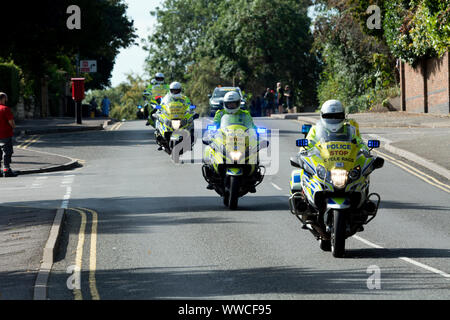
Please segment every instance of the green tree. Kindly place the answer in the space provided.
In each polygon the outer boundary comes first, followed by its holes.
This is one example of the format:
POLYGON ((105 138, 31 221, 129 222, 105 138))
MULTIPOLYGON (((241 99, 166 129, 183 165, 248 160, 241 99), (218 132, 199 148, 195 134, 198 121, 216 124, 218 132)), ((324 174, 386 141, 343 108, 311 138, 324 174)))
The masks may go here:
MULTIPOLYGON (((99 72, 95 74, 85 75, 87 79, 86 89, 109 87, 111 74, 116 56, 121 48, 125 48, 133 44, 136 36, 132 21, 126 16, 127 5, 121 0, 63 0, 20 1, 2 2, 2 44, 0 48, 0 56, 9 61, 13 61, 23 70, 25 81, 34 84, 34 92, 39 102, 41 78, 48 76, 52 78, 58 77, 59 70, 67 72, 71 76, 75 75, 76 54, 80 54, 80 58, 97 59, 99 72), (81 9, 81 30, 68 30, 66 23, 68 18, 67 9, 70 5, 78 5, 81 9)), ((49 92, 55 96, 58 92, 49 92)))

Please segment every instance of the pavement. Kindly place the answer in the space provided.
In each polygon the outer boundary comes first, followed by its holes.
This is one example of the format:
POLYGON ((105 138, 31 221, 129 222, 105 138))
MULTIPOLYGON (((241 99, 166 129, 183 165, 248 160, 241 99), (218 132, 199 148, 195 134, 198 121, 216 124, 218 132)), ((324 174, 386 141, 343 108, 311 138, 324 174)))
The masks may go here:
MULTIPOLYGON (((113 121, 105 118, 83 119, 83 125, 76 125, 72 118, 53 118, 49 119, 37 119, 18 121, 15 133, 14 151, 11 167, 20 175, 15 178, 0 178, 0 242, 2 246, 0 250, 0 273, 2 280, 0 284, 0 300, 32 300, 34 296, 34 289, 36 280, 39 273, 44 251, 55 217, 57 210, 52 208, 21 207, 20 203, 16 206, 4 205, 1 194, 7 190, 16 190, 11 184, 17 184, 28 189, 40 189, 45 177, 28 184, 24 183, 24 175, 39 174, 70 170, 80 167, 79 160, 33 148, 42 135, 48 135, 83 132, 87 131, 92 132, 106 129, 113 121)), ((24 198, 27 190, 21 190, 24 198)))
MULTIPOLYGON (((28 148, 15 152, 39 152, 49 155, 62 154, 69 159, 84 159, 84 166, 73 171, 42 173, 0 180, 0 242, 6 241, 0 252, 0 299, 31 299, 35 280, 40 273, 38 257, 42 254, 57 208, 65 208, 65 217, 58 249, 48 281, 46 297, 52 299, 290 299, 450 299, 448 279, 431 270, 439 270, 445 275, 449 275, 450 241, 448 231, 450 206, 448 192, 429 184, 388 161, 383 169, 375 172, 371 178, 374 192, 380 193, 382 200, 379 215, 358 238, 348 239, 349 256, 337 261, 328 253, 321 252, 313 238, 288 211, 287 198, 291 168, 284 164, 297 150, 294 143, 298 136, 299 122, 262 118, 255 123, 274 129, 280 129, 279 169, 276 174, 268 174, 255 195, 248 195, 240 200, 240 208, 235 212, 226 211, 218 194, 207 190, 198 164, 175 165, 164 152, 158 152, 151 130, 145 127, 143 121, 127 122, 113 130, 80 133, 72 132, 45 135, 18 141, 28 148), (369 266, 379 266, 382 277, 382 290, 369 290, 367 284, 369 266), (80 266, 80 290, 68 288, 68 280, 75 265, 80 266), (2 260, 2 254, 16 258, 2 260)), ((370 127, 377 122, 358 115, 363 135, 379 135, 393 143, 407 141, 409 127, 370 127)), ((446 130, 445 119, 439 117, 425 123, 440 123, 438 128, 427 127, 415 118, 423 127, 414 127, 410 135, 420 129, 424 137, 446 130)), ((302 115, 300 121, 314 120, 315 114, 302 115)), ((52 161, 66 161, 57 158, 27 162, 52 161)), ((435 152, 449 153, 435 146, 435 152)), ((417 153, 414 145, 406 149, 417 153)), ((406 119, 398 122, 406 125, 406 119)), ((12 164, 18 164, 19 156, 12 164)))

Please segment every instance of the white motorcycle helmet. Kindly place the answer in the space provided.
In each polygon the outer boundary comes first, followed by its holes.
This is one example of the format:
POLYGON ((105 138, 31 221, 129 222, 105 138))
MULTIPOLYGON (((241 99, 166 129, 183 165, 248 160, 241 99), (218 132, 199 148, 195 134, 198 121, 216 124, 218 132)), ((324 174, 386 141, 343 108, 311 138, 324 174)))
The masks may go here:
POLYGON ((172 97, 176 98, 180 98, 182 97, 181 93, 182 91, 182 87, 181 83, 177 82, 174 82, 170 84, 170 92, 172 97))
POLYGON ((240 110, 241 104, 241 98, 239 94, 239 93, 233 91, 228 93, 224 96, 224 109, 229 113, 233 114, 240 110))
POLYGON ((156 73, 155 78, 156 83, 159 84, 164 84, 165 77, 163 73, 156 73))
POLYGON ((321 111, 321 123, 323 127, 329 130, 334 133, 338 132, 342 128, 344 124, 345 118, 345 111, 343 107, 341 102, 337 100, 330 100, 325 102, 322 106, 321 111))

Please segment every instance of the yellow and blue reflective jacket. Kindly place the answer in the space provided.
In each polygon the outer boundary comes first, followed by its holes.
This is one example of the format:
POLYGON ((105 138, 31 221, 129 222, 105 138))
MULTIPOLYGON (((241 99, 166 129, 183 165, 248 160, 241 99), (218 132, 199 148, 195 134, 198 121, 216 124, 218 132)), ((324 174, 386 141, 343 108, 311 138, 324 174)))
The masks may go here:
POLYGON ((146 90, 150 95, 150 99, 151 101, 155 101, 156 100, 155 98, 159 96, 164 97, 170 92, 170 89, 168 85, 166 84, 156 84, 154 85, 149 85, 146 90))
POLYGON ((237 124, 244 126, 248 128, 253 128, 255 129, 256 127, 251 116, 250 112, 245 110, 238 110, 236 113, 232 114, 227 112, 227 111, 223 109, 218 111, 217 111, 213 121, 218 126, 220 126, 222 117, 225 115, 227 115, 231 116, 236 123, 237 124))
MULTIPOLYGON (((365 149, 363 150, 369 151, 368 147, 366 145, 363 141, 360 135, 359 129, 359 125, 353 120, 345 120, 344 124, 342 128, 343 132, 347 132, 349 129, 352 135, 352 140, 356 140, 356 143, 360 149, 365 149)), ((311 129, 308 134, 306 138, 309 142, 307 149, 310 149, 314 147, 320 140, 317 135, 318 127, 319 124, 315 124, 311 129)))

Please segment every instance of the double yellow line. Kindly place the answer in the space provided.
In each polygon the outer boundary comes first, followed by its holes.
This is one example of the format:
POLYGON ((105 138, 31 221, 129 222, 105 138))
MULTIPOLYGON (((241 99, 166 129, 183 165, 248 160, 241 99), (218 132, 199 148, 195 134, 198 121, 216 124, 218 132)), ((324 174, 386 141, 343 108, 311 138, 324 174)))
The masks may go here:
POLYGON ((445 184, 433 177, 408 164, 400 160, 398 160, 388 155, 377 150, 376 149, 376 153, 380 154, 382 157, 399 167, 408 172, 414 175, 424 181, 448 193, 450 193, 450 186, 446 184, 445 184))
POLYGON ((110 131, 117 131, 122 127, 123 123, 124 122, 119 122, 115 124, 111 127, 110 131))
POLYGON ((39 140, 41 136, 33 135, 33 136, 29 138, 23 142, 17 147, 21 149, 26 149, 39 140))
MULTIPOLYGON (((83 250, 85 241, 85 237, 87 221, 87 213, 90 213, 92 217, 91 229, 91 233, 89 265, 89 286, 92 300, 100 300, 100 296, 97 289, 95 272, 96 274, 97 254, 97 241, 98 219, 98 213, 94 210, 83 208, 70 208, 69 210, 79 213, 81 217, 81 223, 78 238, 78 243, 76 253, 75 264, 81 275, 83 260, 83 250)), ((82 292, 80 287, 80 289, 74 289, 74 296, 75 300, 83 300, 82 292)), ((81 280, 80 283, 81 286, 81 280)))

